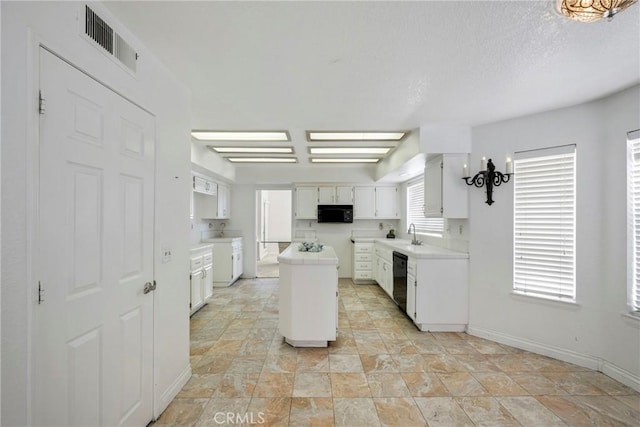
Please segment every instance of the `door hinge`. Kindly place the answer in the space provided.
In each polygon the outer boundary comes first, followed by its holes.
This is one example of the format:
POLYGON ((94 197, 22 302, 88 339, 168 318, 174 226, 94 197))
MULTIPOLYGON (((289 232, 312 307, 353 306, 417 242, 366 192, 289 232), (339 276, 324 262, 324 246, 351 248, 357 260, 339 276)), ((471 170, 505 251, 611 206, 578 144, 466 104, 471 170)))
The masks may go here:
POLYGON ((443 169, 443 161, 441 161, 440 164, 440 168, 443 169))
POLYGON ((42 285, 40 281, 38 281, 38 304, 41 304, 43 301, 44 303, 43 293, 44 295, 44 290, 42 285))
POLYGON ((189 305, 189 309, 193 308, 192 307, 192 303, 190 301, 189 305))
POLYGON ((44 115, 45 113, 45 104, 46 104, 45 100, 42 96, 42 94, 40 90, 39 92, 39 103, 38 110, 40 115, 44 115))
POLYGON ((191 282, 192 278, 192 274, 189 275, 189 279, 191 282))

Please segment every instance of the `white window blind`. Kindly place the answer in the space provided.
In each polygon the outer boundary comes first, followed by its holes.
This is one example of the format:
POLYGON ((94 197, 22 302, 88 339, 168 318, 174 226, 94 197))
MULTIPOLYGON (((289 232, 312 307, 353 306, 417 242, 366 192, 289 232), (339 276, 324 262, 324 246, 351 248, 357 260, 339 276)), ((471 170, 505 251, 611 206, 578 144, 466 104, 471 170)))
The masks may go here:
POLYGON ((629 265, 629 292, 628 301, 631 312, 640 312, 640 131, 630 132, 627 146, 628 148, 628 166, 627 171, 628 187, 628 231, 627 235, 629 240, 628 244, 630 256, 629 265))
POLYGON ((519 153, 515 153, 514 168, 514 291, 533 296, 562 300, 575 300, 575 162, 576 154, 575 145, 519 153))
POLYGON ((441 218, 426 218, 424 215, 424 180, 422 176, 417 179, 408 183, 407 188, 407 226, 413 223, 416 229, 416 233, 421 233, 442 236, 444 227, 444 220, 441 218))

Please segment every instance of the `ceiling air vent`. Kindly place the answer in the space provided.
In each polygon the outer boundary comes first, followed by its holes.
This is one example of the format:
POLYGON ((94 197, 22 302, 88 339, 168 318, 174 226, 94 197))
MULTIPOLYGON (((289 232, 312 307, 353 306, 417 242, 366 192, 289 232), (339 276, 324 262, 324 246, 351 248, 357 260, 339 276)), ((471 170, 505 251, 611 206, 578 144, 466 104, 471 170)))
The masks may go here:
POLYGON ((133 72, 136 72, 136 63, 138 55, 132 47, 101 18, 89 7, 85 5, 85 34, 107 52, 133 72))

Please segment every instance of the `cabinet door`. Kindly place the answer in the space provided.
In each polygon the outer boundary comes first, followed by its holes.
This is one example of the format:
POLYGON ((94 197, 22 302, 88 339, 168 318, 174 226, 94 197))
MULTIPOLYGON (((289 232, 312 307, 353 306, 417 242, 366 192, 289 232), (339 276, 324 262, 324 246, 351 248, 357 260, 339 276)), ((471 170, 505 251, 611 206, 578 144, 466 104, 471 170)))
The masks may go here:
POLYGON ((336 200, 336 204, 345 205, 353 205, 353 186, 337 186, 335 190, 336 200))
POLYGON ((296 219, 317 219, 318 187, 295 187, 295 194, 296 206, 295 215, 296 219))
POLYGON ((230 216, 230 189, 228 185, 222 184, 218 184, 218 188, 217 195, 218 193, 217 202, 217 218, 222 219, 228 219, 230 216))
POLYGON ((375 187, 354 187, 354 219, 372 219, 376 218, 375 213, 376 208, 375 195, 375 187))
POLYGON ((414 276, 407 274, 407 302, 406 313, 412 320, 416 321, 416 299, 415 301, 416 293, 416 280, 414 276))
POLYGON ((212 264, 204 267, 203 271, 202 284, 202 292, 203 300, 207 300, 212 297, 213 291, 213 275, 212 264))
POLYGON ((319 186, 318 189, 318 204, 336 204, 335 195, 335 187, 331 186, 319 186))
POLYGON ((443 154, 442 184, 442 199, 443 217, 448 218, 468 218, 468 197, 469 188, 464 180, 460 179, 460 174, 464 164, 468 164, 468 155, 464 154, 443 154))
POLYGON ((440 156, 426 162, 425 166, 424 181, 424 198, 425 204, 424 213, 426 217, 442 217, 443 212, 442 205, 442 157, 440 156))
POLYGON ((191 308, 194 309, 203 303, 203 298, 202 292, 203 274, 203 270, 199 270, 191 274, 191 279, 190 283, 191 289, 191 308))
POLYGON ((396 218, 399 216, 398 207, 398 196, 397 187, 376 187, 375 196, 376 196, 375 203, 376 218, 396 218))
POLYGON ((386 290, 389 296, 393 299, 393 264, 388 262, 385 262, 385 278, 386 290))
POLYGON ((233 279, 237 278, 241 275, 243 271, 242 264, 242 253, 241 251, 239 252, 235 252, 233 255, 233 261, 232 270, 233 268, 232 277, 233 279))

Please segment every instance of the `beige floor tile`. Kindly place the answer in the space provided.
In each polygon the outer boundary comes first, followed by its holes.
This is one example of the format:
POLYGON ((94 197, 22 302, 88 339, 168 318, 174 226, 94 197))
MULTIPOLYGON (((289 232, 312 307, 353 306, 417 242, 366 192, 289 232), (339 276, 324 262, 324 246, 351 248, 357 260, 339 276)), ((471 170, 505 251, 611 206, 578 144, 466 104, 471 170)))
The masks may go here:
POLYGON ((569 425, 576 426, 589 426, 612 425, 594 411, 581 405, 573 400, 571 396, 553 396, 545 395, 535 397, 538 401, 569 425))
POLYGON ((367 379, 364 373, 331 373, 330 375, 332 392, 333 397, 370 397, 371 393, 368 384, 367 379))
POLYGON ((417 372, 411 373, 402 373, 401 375, 410 391, 412 396, 428 397, 431 396, 449 396, 451 395, 449 391, 441 381, 436 374, 433 373, 417 372))
POLYGON ((217 398, 244 397, 249 397, 253 394, 259 375, 258 373, 236 373, 232 374, 225 374, 223 375, 219 385, 214 392, 212 397, 217 398))
POLYGON ((349 354, 329 354, 329 363, 330 373, 339 372, 348 373, 363 372, 363 365, 361 361, 360 356, 356 354, 353 355, 349 354))
POLYGON ((378 339, 362 340, 356 339, 356 344, 359 354, 384 354, 389 353, 382 339, 378 339))
POLYGON ((275 373, 263 372, 259 378, 253 393, 253 396, 258 397, 291 397, 293 391, 294 379, 295 373, 275 373))
POLYGON ((232 359, 226 372, 230 374, 247 372, 260 373, 263 367, 265 358, 259 357, 236 357, 232 359))
POLYGON ((263 372, 284 373, 292 373, 296 371, 297 361, 297 354, 268 354, 265 359, 263 367, 263 372))
POLYGON ((223 375, 221 374, 205 374, 203 375, 193 375, 178 394, 177 398, 190 398, 194 399, 201 398, 210 398, 221 383, 223 375))
POLYGON ((565 390, 571 395, 602 395, 606 394, 603 390, 581 378, 578 373, 572 372, 543 372, 543 375, 558 385, 565 390))
POLYGON ((469 418, 454 398, 448 397, 415 397, 414 400, 426 421, 430 427, 473 427, 474 423, 469 418))
POLYGON ((293 397, 331 397, 331 381, 328 373, 308 372, 297 372, 294 381, 293 397))
POLYGON ((447 354, 423 354, 424 364, 424 370, 427 372, 445 373, 462 372, 466 372, 465 368, 452 356, 447 354))
POLYGON ((457 397, 457 401, 468 416, 476 425, 508 426, 520 426, 518 422, 494 397, 457 397))
POLYGON ((392 359, 394 360, 398 367, 399 372, 425 372, 425 361, 421 354, 392 354, 392 359))
POLYGON ((486 396, 490 394, 471 374, 464 372, 452 372, 454 373, 437 374, 438 378, 440 379, 452 396, 486 396))
POLYGON ((409 397, 411 394, 401 374, 397 373, 389 373, 374 372, 366 374, 367 380, 372 397, 409 397))
POLYGON ((557 416, 533 397, 529 396, 511 396, 507 397, 497 397, 499 403, 508 410, 523 427, 537 427, 541 426, 550 427, 555 427, 566 426, 566 424, 557 416))
POLYGON ((228 368, 231 362, 232 358, 215 355, 203 355, 205 356, 199 356, 199 360, 195 363, 192 361, 191 365, 193 374, 221 374, 225 372, 228 368))
POLYGON ((427 425, 421 413, 413 399, 400 397, 386 397, 382 398, 374 398, 373 400, 376 407, 379 419, 382 426, 401 426, 405 427, 416 426, 425 426, 427 425))
POLYGON ((334 425, 333 399, 328 397, 315 397, 309 398, 296 397, 292 398, 289 422, 291 426, 302 427, 328 427, 334 425))
POLYGON ((334 398, 333 402, 335 421, 335 426, 354 427, 371 427, 380 425, 380 421, 378 417, 375 405, 372 398, 334 398))
POLYGON ((298 354, 296 370, 298 372, 330 372, 329 358, 327 353, 306 352, 304 353, 301 352, 298 354))
POLYGON ((619 424, 633 426, 640 426, 640 410, 633 409, 611 396, 572 396, 571 399, 582 407, 587 408, 591 411, 596 413, 611 424, 619 424))
POLYGON ((494 364, 489 361, 485 355, 481 354, 457 354, 453 356, 458 363, 467 371, 472 372, 498 372, 499 370, 494 364))
POLYGON ((382 339, 389 354, 414 354, 418 353, 418 349, 416 347, 413 342, 408 339, 382 339))
POLYGON ((626 404, 630 407, 635 410, 640 411, 640 394, 633 394, 635 395, 621 396, 617 396, 619 395, 614 396, 615 398, 616 399, 626 404))
MULTIPOLYGON (((245 398, 213 398, 208 401, 196 425, 198 427, 208 427, 218 425, 241 425, 247 416, 251 417, 247 411, 251 398, 247 397, 245 398)), ((253 417, 258 421, 257 416, 253 417)))
POLYGON ((631 388, 616 381, 602 373, 593 371, 583 371, 579 372, 574 372, 573 376, 578 379, 585 381, 597 387, 601 390, 610 395, 626 395, 639 394, 631 388))
POLYGON ((564 395, 569 393, 565 390, 557 384, 546 377, 542 373, 532 372, 516 373, 509 373, 509 376, 526 390, 530 395, 564 395))
POLYGON ((384 354, 372 355, 364 354, 360 356, 362 362, 361 366, 363 367, 364 372, 399 372, 399 367, 397 363, 390 354, 384 354))
POLYGON ((162 425, 173 426, 177 425, 186 426, 195 425, 203 412, 208 399, 186 399, 176 398, 171 402, 167 408, 153 425, 164 426, 162 425))
POLYGON ((289 417, 291 406, 291 397, 284 397, 262 398, 253 397, 247 410, 249 416, 251 417, 249 422, 245 422, 244 425, 257 425, 278 426, 287 427, 289 424, 289 417))
POLYGON ((522 396, 530 394, 508 375, 501 372, 476 372, 472 374, 492 396, 522 396))

